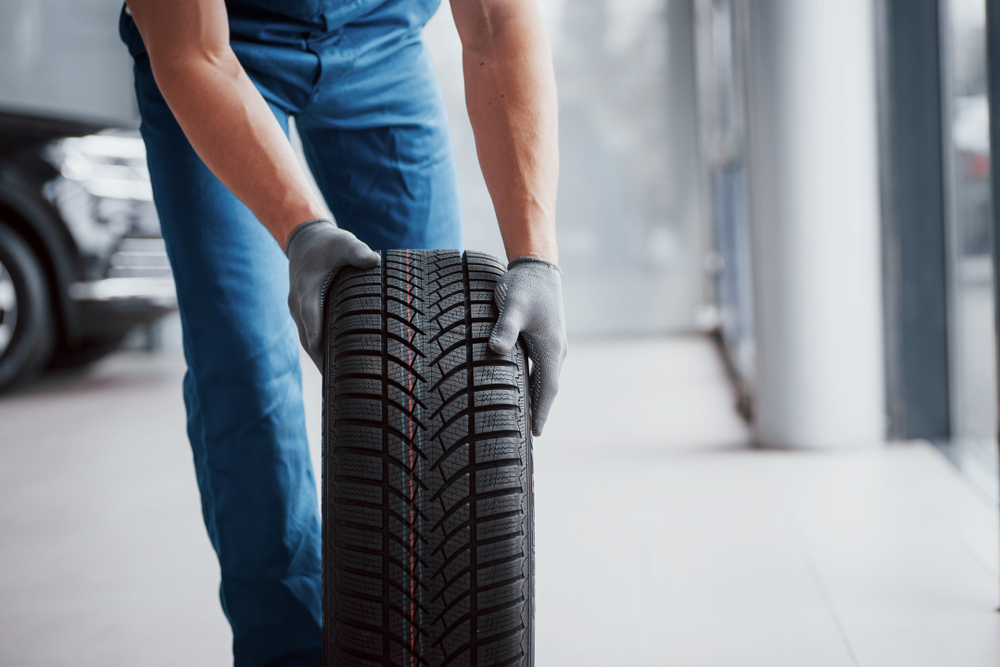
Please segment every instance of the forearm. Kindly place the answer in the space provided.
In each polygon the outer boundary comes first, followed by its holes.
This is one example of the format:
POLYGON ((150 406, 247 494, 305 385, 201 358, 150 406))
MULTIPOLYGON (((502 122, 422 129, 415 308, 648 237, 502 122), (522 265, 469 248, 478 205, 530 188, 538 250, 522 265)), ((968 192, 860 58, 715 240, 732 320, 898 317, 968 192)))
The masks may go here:
POLYGON ((284 248, 288 233, 301 222, 324 216, 324 209, 311 188, 280 125, 235 56, 229 44, 228 16, 223 0, 126 0, 146 46, 155 80, 168 105, 195 151, 213 173, 238 198, 245 203, 284 248))
POLYGON ((555 223, 558 170, 557 101, 549 43, 534 3, 511 3, 512 7, 502 7, 484 13, 479 21, 464 26, 463 55, 467 107, 474 132, 479 161, 493 202, 508 258, 531 255, 558 262, 555 223))
POLYGON ((159 66, 154 61, 153 70, 159 88, 194 149, 212 172, 242 201, 271 232, 282 247, 289 232, 300 222, 325 215, 324 209, 311 189, 284 133, 271 111, 236 59, 231 53, 218 60, 198 55, 159 66))

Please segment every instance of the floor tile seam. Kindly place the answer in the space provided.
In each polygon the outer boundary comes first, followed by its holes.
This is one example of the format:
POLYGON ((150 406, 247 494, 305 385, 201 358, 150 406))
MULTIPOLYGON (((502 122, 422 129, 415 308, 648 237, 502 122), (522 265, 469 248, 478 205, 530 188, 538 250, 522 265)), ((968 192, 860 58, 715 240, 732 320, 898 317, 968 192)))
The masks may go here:
MULTIPOLYGON (((902 487, 906 489, 925 515, 931 517, 939 529, 952 540, 967 557, 974 562, 978 569, 982 570, 994 584, 1000 583, 1000 564, 992 565, 982 558, 975 547, 942 513, 938 506, 927 497, 918 484, 900 471, 898 466, 889 465, 890 473, 902 487)), ((956 474, 961 474, 952 468, 950 463, 935 449, 933 454, 941 457, 943 464, 956 474)), ((968 489, 973 496, 980 497, 972 489, 968 489)))
POLYGON ((989 496, 987 492, 983 489, 964 471, 941 450, 928 440, 918 440, 914 446, 924 450, 928 450, 941 460, 941 461, 950 472, 961 484, 965 488, 979 501, 987 507, 990 512, 998 512, 998 505, 994 499, 989 496))
POLYGON ((861 667, 861 664, 850 640, 846 628, 834 603, 832 597, 824 580, 817 561, 807 545, 798 523, 785 504, 784 509, 785 517, 797 545, 804 564, 827 610, 829 616, 839 635, 851 662, 856 667, 861 667))

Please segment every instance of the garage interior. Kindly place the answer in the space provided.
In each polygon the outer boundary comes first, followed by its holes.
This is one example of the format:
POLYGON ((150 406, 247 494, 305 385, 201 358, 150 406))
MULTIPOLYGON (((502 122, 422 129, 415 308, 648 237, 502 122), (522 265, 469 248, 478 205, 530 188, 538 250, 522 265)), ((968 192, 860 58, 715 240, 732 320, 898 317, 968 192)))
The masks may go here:
MULTIPOLYGON (((997 467, 996 353, 986 3, 969 0, 763 0, 540 0, 554 51, 560 98, 561 175, 559 229, 570 343, 558 401, 534 449, 537 546, 536 663, 552 667, 696 665, 969 666, 1000 664, 1000 479, 997 467)), ((218 601, 218 565, 202 524, 180 389, 185 367, 176 314, 134 331, 121 348, 87 367, 55 371, 0 394, 0 666, 222 665, 231 660, 231 633, 218 601)), ((13 0, 0 7, 0 108, 136 126, 129 59, 118 39, 116 0, 13 0)), ((504 256, 463 103, 459 43, 446 2, 425 30, 447 102, 459 164, 468 248, 504 256)), ((303 386, 314 467, 319 470, 322 379, 303 352, 303 386)))

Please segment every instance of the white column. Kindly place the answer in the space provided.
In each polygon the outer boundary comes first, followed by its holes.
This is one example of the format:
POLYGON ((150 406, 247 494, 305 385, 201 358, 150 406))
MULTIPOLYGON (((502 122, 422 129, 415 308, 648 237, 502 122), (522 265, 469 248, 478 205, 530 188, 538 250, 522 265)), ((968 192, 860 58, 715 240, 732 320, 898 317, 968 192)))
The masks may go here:
POLYGON ((759 443, 767 446, 821 448, 873 445, 884 441, 884 379, 876 119, 875 41, 872 0, 750 0, 747 74, 750 199, 758 371, 756 382, 756 435, 759 443))

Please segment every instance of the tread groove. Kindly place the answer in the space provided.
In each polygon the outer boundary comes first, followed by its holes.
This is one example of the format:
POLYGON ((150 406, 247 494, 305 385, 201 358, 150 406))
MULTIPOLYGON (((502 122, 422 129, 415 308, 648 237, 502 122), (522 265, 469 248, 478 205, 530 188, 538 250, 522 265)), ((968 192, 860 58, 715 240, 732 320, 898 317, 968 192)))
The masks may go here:
MULTIPOLYGON (((437 391, 440 385, 445 381, 449 379, 454 375, 469 368, 466 364, 461 364, 451 369, 440 378, 430 389, 431 392, 437 391)), ((490 366, 494 366, 499 367, 503 366, 517 368, 517 364, 513 362, 502 360, 492 361, 494 360, 480 360, 472 363, 472 368, 490 366)))

